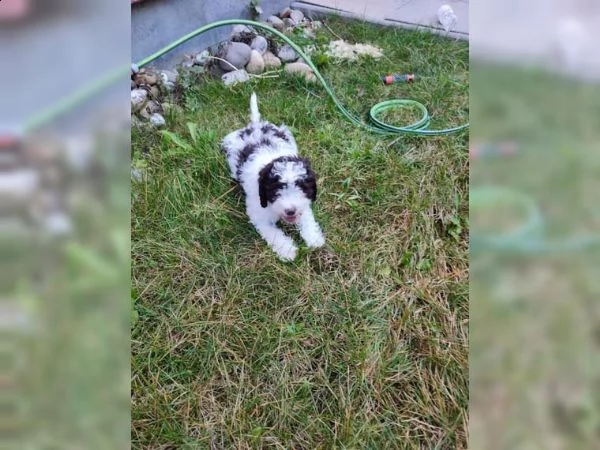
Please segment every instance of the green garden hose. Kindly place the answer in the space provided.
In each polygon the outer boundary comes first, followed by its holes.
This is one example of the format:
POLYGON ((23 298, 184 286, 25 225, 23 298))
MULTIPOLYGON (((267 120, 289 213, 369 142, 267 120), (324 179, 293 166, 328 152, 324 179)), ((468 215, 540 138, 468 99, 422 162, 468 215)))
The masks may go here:
POLYGON ((312 70, 336 106, 347 119, 355 125, 376 133, 389 135, 408 134, 420 136, 430 136, 445 135, 467 129, 469 124, 438 130, 427 130, 431 119, 428 111, 424 105, 414 100, 404 99, 386 101, 377 104, 371 108, 369 115, 372 125, 368 124, 351 114, 343 105, 333 92, 315 65, 299 46, 292 41, 289 37, 265 24, 248 20, 238 19, 233 19, 214 22, 199 28, 191 32, 137 63, 138 67, 142 67, 152 62, 180 45, 201 34, 218 27, 234 25, 246 25, 265 30, 275 35, 293 48, 312 70), (403 127, 399 127, 388 124, 378 118, 384 111, 411 107, 421 110, 422 116, 417 122, 403 127))

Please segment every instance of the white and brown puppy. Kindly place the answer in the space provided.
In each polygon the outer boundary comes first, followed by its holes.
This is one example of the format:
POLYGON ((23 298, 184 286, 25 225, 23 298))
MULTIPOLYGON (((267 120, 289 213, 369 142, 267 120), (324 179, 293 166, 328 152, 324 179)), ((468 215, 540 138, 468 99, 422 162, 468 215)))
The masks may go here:
POLYGON ((250 220, 260 235, 280 258, 287 261, 295 259, 298 249, 293 240, 277 227, 277 221, 282 221, 297 225, 301 236, 309 247, 322 247, 325 242, 323 234, 312 213, 311 204, 316 200, 317 192, 316 177, 307 159, 299 157, 296 142, 291 132, 285 125, 277 126, 261 119, 258 109, 256 94, 252 93, 250 102, 251 120, 246 127, 228 134, 222 141, 222 150, 226 154, 232 177, 240 184, 246 194, 246 210, 250 220))

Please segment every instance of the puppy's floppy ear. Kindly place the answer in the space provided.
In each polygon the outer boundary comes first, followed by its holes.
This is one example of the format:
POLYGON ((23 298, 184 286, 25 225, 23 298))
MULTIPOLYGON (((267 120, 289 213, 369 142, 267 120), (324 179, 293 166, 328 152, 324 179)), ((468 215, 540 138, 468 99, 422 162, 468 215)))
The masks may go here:
POLYGON ((260 170, 259 175, 258 181, 259 189, 259 196, 261 207, 266 208, 270 194, 271 186, 273 182, 271 175, 271 171, 273 167, 273 163, 271 162, 260 170))
POLYGON ((299 186, 306 196, 308 198, 312 201, 315 201, 317 196, 317 191, 316 174, 312 169, 308 160, 304 159, 303 160, 306 170, 306 175, 302 179, 299 184, 299 186))

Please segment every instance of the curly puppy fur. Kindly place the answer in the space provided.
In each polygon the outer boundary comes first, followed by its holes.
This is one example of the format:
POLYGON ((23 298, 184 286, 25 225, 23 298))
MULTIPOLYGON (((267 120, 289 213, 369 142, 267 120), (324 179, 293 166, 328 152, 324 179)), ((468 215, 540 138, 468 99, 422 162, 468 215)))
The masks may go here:
POLYGON ((317 188, 316 177, 308 160, 299 156, 295 139, 290 131, 285 125, 277 126, 260 118, 256 96, 253 92, 250 102, 251 120, 246 127, 228 134, 222 141, 221 147, 227 158, 232 177, 240 184, 246 194, 246 210, 250 221, 261 236, 278 256, 282 260, 289 261, 295 259, 298 249, 292 239, 277 226, 277 222, 283 221, 297 226, 301 236, 308 246, 314 248, 323 246, 325 242, 323 234, 312 213, 311 206, 317 197, 317 188))

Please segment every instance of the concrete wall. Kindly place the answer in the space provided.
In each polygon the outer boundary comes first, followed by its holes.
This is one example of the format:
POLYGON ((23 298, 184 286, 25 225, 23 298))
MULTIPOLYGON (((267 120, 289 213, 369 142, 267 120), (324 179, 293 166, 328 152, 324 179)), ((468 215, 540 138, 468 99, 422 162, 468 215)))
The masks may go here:
MULTIPOLYGON (((194 30, 211 22, 228 19, 251 19, 248 8, 249 0, 147 0, 143 2, 131 5, 131 38, 132 60, 137 61, 156 52, 173 41, 194 30)), ((200 51, 227 38, 231 28, 227 26, 210 31, 191 40, 154 62, 154 66, 162 68, 172 67, 181 61, 184 54, 200 51)), ((264 20, 270 15, 278 12, 290 4, 291 0, 261 0, 260 5, 264 12, 260 19, 264 20)))

